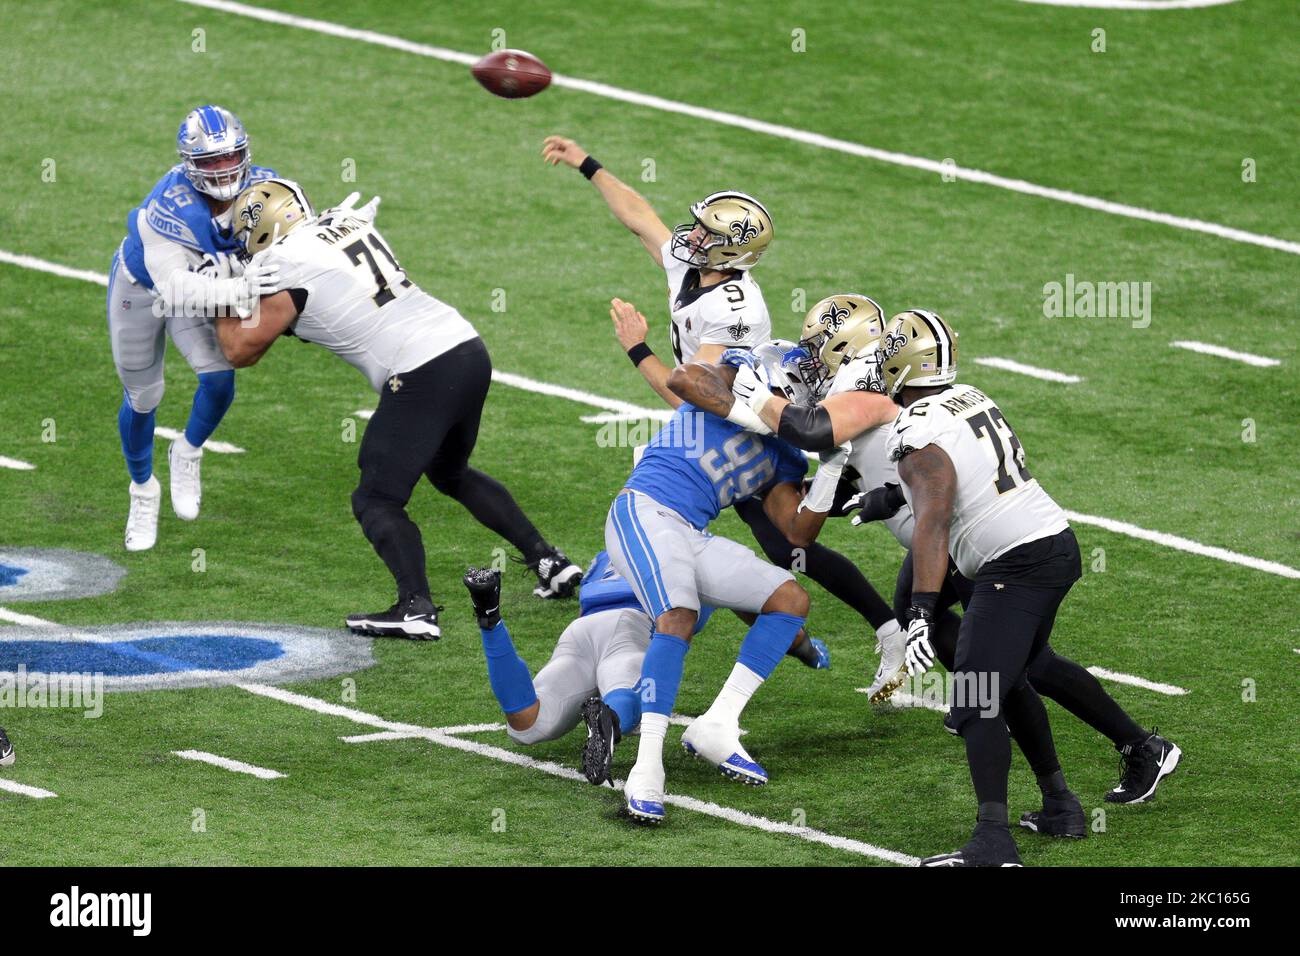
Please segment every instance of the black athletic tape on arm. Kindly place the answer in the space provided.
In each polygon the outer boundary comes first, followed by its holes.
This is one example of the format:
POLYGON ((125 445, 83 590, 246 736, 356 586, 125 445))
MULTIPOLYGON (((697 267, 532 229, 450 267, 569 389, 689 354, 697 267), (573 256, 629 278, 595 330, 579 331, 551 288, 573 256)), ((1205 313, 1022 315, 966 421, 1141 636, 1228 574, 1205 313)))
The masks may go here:
POLYGON ((653 351, 644 341, 633 346, 627 350, 627 354, 633 365, 638 367, 641 362, 654 355, 653 351))
POLYGON ((820 452, 830 450, 836 447, 830 413, 820 406, 805 406, 791 403, 783 408, 780 418, 778 430, 778 437, 803 450, 820 452))
POLYGON ((940 592, 921 592, 913 591, 911 598, 911 602, 912 608, 923 610, 928 613, 928 619, 932 620, 934 616, 940 596, 940 592))
POLYGON ((594 176, 595 172, 604 167, 597 161, 592 156, 588 155, 581 164, 579 168, 580 172, 589 180, 594 176))

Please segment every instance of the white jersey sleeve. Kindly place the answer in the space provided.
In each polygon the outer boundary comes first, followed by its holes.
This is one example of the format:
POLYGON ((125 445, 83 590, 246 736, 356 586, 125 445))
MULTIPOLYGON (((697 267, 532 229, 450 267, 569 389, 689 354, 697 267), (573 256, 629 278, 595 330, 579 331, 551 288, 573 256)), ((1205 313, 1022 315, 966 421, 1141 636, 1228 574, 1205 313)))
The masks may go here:
POLYGON ((306 300, 292 330, 299 338, 325 346, 358 369, 378 392, 390 376, 417 368, 459 344, 477 337, 475 329, 453 307, 434 298, 411 282, 372 223, 350 217, 327 225, 304 224, 261 254, 280 267, 279 288, 303 291, 306 300))
MULTIPOLYGON (((1020 545, 1062 532, 1069 526, 1064 512, 1029 473, 1021 444, 996 405, 978 389, 956 383, 903 409, 897 416, 887 444, 888 457, 896 463, 910 453, 932 444, 943 449, 951 461, 958 480, 950 525, 950 552, 961 573, 972 581, 983 565, 1020 545)), ((902 490, 911 507, 912 493, 904 481, 902 490)))

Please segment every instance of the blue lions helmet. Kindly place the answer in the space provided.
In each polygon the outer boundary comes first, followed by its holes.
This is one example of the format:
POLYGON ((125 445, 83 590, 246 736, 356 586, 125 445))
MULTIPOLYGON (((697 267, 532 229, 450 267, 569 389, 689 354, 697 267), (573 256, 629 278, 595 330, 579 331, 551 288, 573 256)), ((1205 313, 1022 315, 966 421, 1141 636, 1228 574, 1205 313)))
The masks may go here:
POLYGON ((801 371, 801 364, 809 357, 806 350, 790 341, 775 339, 761 344, 753 349, 752 355, 763 372, 759 379, 765 380, 771 391, 782 396, 794 404, 806 405, 815 403, 814 393, 801 371))
POLYGON ((184 165, 186 176, 197 190, 218 200, 233 200, 246 185, 251 159, 248 137, 243 125, 233 113, 219 106, 205 105, 190 112, 180 124, 177 137, 177 149, 184 165))

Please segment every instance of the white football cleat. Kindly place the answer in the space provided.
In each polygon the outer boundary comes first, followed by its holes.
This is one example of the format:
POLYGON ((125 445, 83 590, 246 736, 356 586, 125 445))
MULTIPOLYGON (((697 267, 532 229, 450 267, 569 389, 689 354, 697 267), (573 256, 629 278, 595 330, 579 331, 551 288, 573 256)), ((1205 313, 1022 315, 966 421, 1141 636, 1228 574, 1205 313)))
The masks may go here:
POLYGON ((659 824, 665 819, 664 798, 665 772, 661 764, 657 768, 644 766, 642 761, 638 761, 629 774, 625 783, 625 809, 628 816, 636 822, 650 824, 659 824))
POLYGON ((194 448, 182 437, 173 441, 169 449, 170 487, 171 502, 176 515, 183 520, 192 521, 198 517, 201 503, 201 489, 200 464, 203 453, 202 447, 194 448))
POLYGON ((739 742, 739 727, 705 717, 695 719, 682 735, 682 745, 687 752, 712 764, 726 777, 750 785, 762 785, 767 783, 769 778, 765 769, 750 757, 739 742))
POLYGON ((151 475, 147 482, 140 484, 132 482, 129 489, 130 499, 130 506, 125 535, 125 548, 129 551, 142 551, 152 549, 156 543, 157 529, 161 500, 161 487, 155 476, 151 475))
POLYGON ((876 649, 880 654, 880 662, 872 683, 867 691, 870 702, 877 705, 884 702, 906 682, 907 674, 905 660, 907 640, 907 633, 895 620, 891 620, 877 630, 877 642, 876 649))

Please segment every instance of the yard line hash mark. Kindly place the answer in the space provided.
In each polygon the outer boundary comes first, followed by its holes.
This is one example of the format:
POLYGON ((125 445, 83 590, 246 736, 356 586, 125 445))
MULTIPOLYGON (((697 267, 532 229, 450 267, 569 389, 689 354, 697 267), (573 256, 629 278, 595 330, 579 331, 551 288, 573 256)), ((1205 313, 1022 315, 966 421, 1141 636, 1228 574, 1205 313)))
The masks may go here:
POLYGON ((24 471, 35 470, 36 465, 23 461, 3 456, 0 456, 0 467, 24 471))
MULTIPOLYGON (((475 741, 467 740, 438 728, 429 728, 389 721, 374 715, 269 685, 241 684, 240 688, 251 693, 326 715, 344 718, 363 725, 379 728, 391 733, 363 735, 348 742, 356 742, 421 737, 435 744, 541 772, 588 786, 583 775, 575 769, 550 761, 540 760, 518 752, 475 741)), ((918 858, 857 840, 750 814, 717 804, 678 794, 666 794, 663 801, 667 804, 773 834, 787 835, 843 851, 908 866, 916 866, 918 858)))
POLYGON ((264 780, 281 779, 287 775, 280 772, 212 754, 208 752, 196 750, 186 750, 182 751, 173 751, 173 754, 184 759, 209 764, 230 771, 250 775, 264 780))
POLYGON ((1029 365, 1012 360, 994 357, 977 357, 973 361, 979 365, 1021 374, 1047 381, 1066 384, 1076 384, 1084 381, 1081 377, 1029 365))
MULTIPOLYGON (((943 162, 881 149, 804 130, 711 109, 565 75, 554 74, 551 85, 633 105, 686 116, 846 154, 941 175, 1128 218, 1154 223, 1300 256, 1300 243, 1192 218, 1168 214, 943 162)), ((178 0, 186 4, 349 40, 353 40, 469 67, 479 58, 467 53, 406 40, 398 37, 227 0, 178 0)))
POLYGON ((1195 341, 1179 340, 1170 343, 1172 347, 1180 348, 1199 353, 1242 362, 1257 367, 1274 367, 1281 364, 1280 360, 1234 350, 1212 344, 1195 341))
MULTIPOLYGON (((1075 522, 1094 525, 1117 534, 1133 537, 1167 547, 1293 579, 1300 579, 1300 570, 1280 563, 1253 557, 1215 546, 1206 545, 1180 536, 1150 530, 1118 520, 1066 511, 1068 519, 1075 522)), ((560 397, 618 413, 661 415, 663 410, 642 409, 629 403, 608 399, 576 389, 553 385, 509 373, 499 373, 494 369, 493 379, 514 387, 560 397)), ((0 250, 0 261, 67 277, 106 283, 107 277, 71 269, 41 260, 0 250)), ((367 420, 374 411, 359 410, 353 414, 367 420)))
POLYGON ((1190 693, 1187 689, 1174 685, 1153 681, 1137 676, 1113 671, 1097 666, 1091 666, 1086 669, 1097 678, 1114 682, 1142 688, 1170 696, 1181 696, 1190 693))
POLYGON ((59 795, 51 791, 36 787, 22 784, 0 777, 0 790, 35 799, 43 799, 54 798, 59 795))

